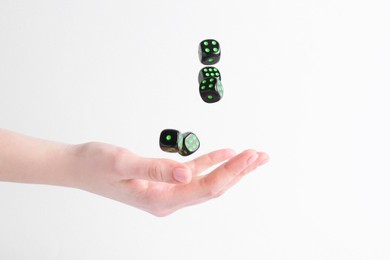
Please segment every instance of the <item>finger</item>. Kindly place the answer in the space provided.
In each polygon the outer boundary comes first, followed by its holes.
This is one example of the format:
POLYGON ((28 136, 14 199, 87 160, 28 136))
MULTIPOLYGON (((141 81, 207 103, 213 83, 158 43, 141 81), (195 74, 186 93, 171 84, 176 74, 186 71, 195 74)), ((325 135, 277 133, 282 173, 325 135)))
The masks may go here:
POLYGON ((241 173, 241 174, 239 175, 244 176, 250 172, 256 169, 258 166, 266 164, 270 159, 269 155, 263 152, 258 152, 258 159, 252 164, 242 172, 241 173))
POLYGON ((189 183, 192 179, 192 174, 190 168, 186 165, 172 160, 164 159, 146 158, 140 157, 135 160, 130 161, 126 162, 122 169, 124 177, 128 179, 139 179, 158 182, 175 183, 173 184, 184 183, 189 183))
POLYGON ((258 153, 253 150, 247 150, 233 158, 199 181, 202 187, 204 192, 209 195, 213 196, 218 195, 225 186, 236 178, 242 172, 253 164, 258 158, 258 153))
POLYGON ((186 164, 191 170, 193 175, 197 175, 201 173, 207 169, 208 168, 216 164, 224 161, 231 158, 232 157, 236 154, 234 150, 230 149, 223 149, 215 151, 214 151, 207 154, 201 156, 193 160, 186 163, 186 164))
POLYGON ((219 195, 221 195, 227 191, 229 189, 238 183, 245 175, 254 170, 258 167, 258 166, 263 165, 269 161, 269 156, 266 154, 262 152, 259 152, 258 154, 259 156, 255 162, 253 163, 243 171, 235 178, 229 183, 221 190, 219 195))
POLYGON ((183 206, 195 204, 205 201, 220 195, 221 190, 228 184, 232 182, 237 176, 253 163, 257 160, 258 156, 257 152, 253 150, 247 150, 235 156, 206 176, 199 177, 188 184, 175 187, 176 198, 179 200, 176 204, 183 206))

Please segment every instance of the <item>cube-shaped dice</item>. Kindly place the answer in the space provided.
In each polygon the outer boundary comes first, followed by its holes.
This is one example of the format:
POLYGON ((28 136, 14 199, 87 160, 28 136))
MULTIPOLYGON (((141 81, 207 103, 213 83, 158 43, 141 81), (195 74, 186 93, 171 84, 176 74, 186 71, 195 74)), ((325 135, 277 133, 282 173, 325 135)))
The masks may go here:
POLYGON ((198 77, 198 81, 199 85, 204 79, 211 77, 215 77, 221 80, 221 77, 220 72, 217 68, 209 66, 210 67, 205 67, 199 71, 198 77))
POLYGON ((212 39, 206 39, 208 40, 203 40, 199 45, 198 51, 200 62, 205 65, 212 65, 217 63, 220 59, 221 52, 219 43, 216 40, 212 39))
POLYGON ((199 149, 200 144, 199 140, 195 134, 191 132, 181 133, 177 130, 171 129, 166 129, 161 132, 159 144, 161 149, 166 152, 178 153, 183 156, 188 156, 195 152, 199 149))
POLYGON ((174 153, 179 152, 179 139, 182 138, 180 132, 176 130, 172 129, 166 129, 161 132, 159 141, 160 147, 163 151, 170 152, 174 153))
POLYGON ((181 140, 179 142, 179 154, 183 156, 187 156, 194 153, 195 152, 199 149, 200 145, 199 139, 198 138, 194 133, 190 132, 185 132, 187 133, 183 133, 182 136, 181 140))
POLYGON ((218 78, 212 77, 202 80, 199 86, 199 90, 201 98, 207 103, 214 103, 219 101, 223 96, 223 87, 221 82, 218 78))

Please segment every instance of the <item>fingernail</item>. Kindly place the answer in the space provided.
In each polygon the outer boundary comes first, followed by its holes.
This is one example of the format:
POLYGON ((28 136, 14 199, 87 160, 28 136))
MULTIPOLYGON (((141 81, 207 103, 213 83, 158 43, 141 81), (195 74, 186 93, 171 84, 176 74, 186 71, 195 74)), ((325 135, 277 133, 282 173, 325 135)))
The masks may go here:
POLYGON ((257 153, 253 155, 247 160, 247 166, 248 166, 255 162, 259 156, 257 153))
POLYGON ((188 170, 181 168, 177 168, 173 170, 173 176, 176 181, 183 183, 187 183, 189 178, 188 179, 189 175, 188 170))
POLYGON ((261 156, 261 159, 260 164, 264 164, 268 162, 270 159, 270 158, 267 154, 263 153, 261 156))

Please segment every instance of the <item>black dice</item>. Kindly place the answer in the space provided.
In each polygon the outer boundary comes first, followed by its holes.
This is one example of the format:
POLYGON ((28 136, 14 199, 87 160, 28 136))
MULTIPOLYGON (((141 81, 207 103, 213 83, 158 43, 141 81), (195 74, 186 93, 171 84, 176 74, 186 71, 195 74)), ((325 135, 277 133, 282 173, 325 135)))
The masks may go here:
POLYGON ((160 142, 159 140, 160 147, 164 152, 178 153, 183 156, 187 156, 195 152, 199 149, 200 145, 199 140, 195 134, 191 132, 181 133, 177 130, 171 129, 166 129, 161 132, 160 137, 160 142))
POLYGON ((199 71, 198 78, 198 83, 200 84, 203 80, 207 78, 214 77, 218 78, 220 81, 221 79, 220 71, 217 68, 213 67, 209 66, 211 67, 205 67, 199 71))
POLYGON ((212 65, 217 63, 220 59, 221 52, 219 43, 215 40, 211 39, 207 39, 200 42, 198 51, 200 62, 205 65, 212 65))
POLYGON ((196 135, 190 132, 187 132, 182 134, 182 139, 180 139, 179 146, 179 154, 183 156, 187 156, 197 151, 200 145, 199 139, 198 139, 196 135))
POLYGON ((199 86, 199 90, 201 98, 207 103, 214 103, 220 100, 223 96, 223 87, 221 82, 218 78, 212 77, 211 78, 207 78, 201 81, 200 85, 199 86))
POLYGON ((159 140, 160 147, 163 151, 168 152, 175 153, 179 151, 178 141, 181 134, 179 131, 172 129, 166 129, 162 131, 160 135, 160 142, 159 140))

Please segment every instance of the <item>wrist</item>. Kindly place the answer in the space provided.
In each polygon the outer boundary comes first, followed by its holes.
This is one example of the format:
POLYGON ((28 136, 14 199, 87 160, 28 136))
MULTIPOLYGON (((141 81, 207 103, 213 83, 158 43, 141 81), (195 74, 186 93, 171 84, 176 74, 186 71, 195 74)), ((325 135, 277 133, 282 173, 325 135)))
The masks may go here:
POLYGON ((60 144, 58 149, 53 150, 51 155, 49 155, 46 174, 44 184, 78 188, 79 183, 80 167, 81 163, 80 150, 80 145, 60 144))
POLYGON ((81 144, 68 146, 65 151, 67 160, 68 167, 64 167, 68 173, 62 173, 64 177, 59 182, 61 186, 66 186, 94 192, 94 188, 104 186, 106 182, 110 182, 114 178, 118 171, 117 170, 121 156, 120 155, 126 150, 122 148, 98 142, 90 142, 81 144))

